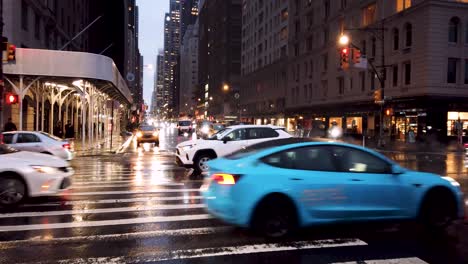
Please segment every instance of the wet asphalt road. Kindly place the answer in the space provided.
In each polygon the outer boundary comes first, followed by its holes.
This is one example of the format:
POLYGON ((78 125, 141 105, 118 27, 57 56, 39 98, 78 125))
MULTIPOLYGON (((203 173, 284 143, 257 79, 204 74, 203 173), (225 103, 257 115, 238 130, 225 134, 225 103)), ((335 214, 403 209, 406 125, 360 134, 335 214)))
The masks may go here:
MULTIPOLYGON (((138 149, 132 144, 125 154, 80 157, 73 161, 76 173, 72 190, 60 197, 35 199, 10 212, 0 209, 0 263, 134 263, 138 262, 191 263, 409 263, 468 263, 468 225, 462 223, 451 227, 450 236, 433 235, 423 235, 410 226, 387 225, 331 226, 303 230, 294 237, 280 241, 267 240, 248 231, 228 226, 205 213, 198 189, 201 184, 200 178, 186 175, 186 170, 176 166, 173 154, 175 143, 185 140, 169 130, 161 132, 161 148, 152 148, 148 144, 138 149)), ((465 157, 456 153, 436 154, 419 153, 415 154, 393 153, 384 153, 409 168, 433 172, 453 177, 461 183, 464 190, 468 194, 468 169, 465 165, 465 157)))

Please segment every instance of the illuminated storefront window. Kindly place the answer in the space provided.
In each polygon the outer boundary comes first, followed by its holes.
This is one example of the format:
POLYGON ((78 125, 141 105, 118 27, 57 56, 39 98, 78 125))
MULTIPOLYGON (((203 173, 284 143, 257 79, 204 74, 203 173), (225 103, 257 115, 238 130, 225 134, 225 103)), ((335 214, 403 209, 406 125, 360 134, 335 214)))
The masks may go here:
POLYGON ((362 117, 347 117, 346 120, 346 133, 351 134, 362 134, 362 117))
POLYGON ((468 112, 448 112, 447 119, 447 135, 450 136, 456 136, 458 135, 457 130, 457 123, 460 119, 463 136, 465 136, 468 129, 468 112))
POLYGON ((330 117, 329 122, 329 127, 333 127, 331 126, 335 125, 339 127, 343 127, 342 124, 342 118, 340 117, 330 117))

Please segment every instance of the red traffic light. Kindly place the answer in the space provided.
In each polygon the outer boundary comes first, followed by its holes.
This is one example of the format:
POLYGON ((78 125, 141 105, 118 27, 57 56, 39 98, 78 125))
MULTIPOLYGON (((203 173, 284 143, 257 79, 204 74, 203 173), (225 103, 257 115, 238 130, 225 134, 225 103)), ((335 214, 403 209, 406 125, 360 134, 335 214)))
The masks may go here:
POLYGON ((342 51, 343 54, 348 54, 348 48, 343 48, 342 51))
POLYGON ((18 103, 18 95, 10 93, 7 93, 6 96, 6 103, 9 104, 14 104, 18 103))
POLYGON ((16 59, 16 46, 12 44, 8 44, 8 45, 7 49, 8 47, 7 53, 8 53, 7 57, 8 61, 12 61, 16 59))

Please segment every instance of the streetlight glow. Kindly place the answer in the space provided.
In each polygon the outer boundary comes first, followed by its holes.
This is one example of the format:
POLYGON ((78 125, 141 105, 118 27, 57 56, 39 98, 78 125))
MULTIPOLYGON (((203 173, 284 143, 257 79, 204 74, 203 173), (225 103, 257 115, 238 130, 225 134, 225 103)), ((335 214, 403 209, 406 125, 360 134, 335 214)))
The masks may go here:
POLYGON ((226 91, 228 91, 230 87, 229 86, 228 84, 224 84, 223 86, 223 90, 226 91))
POLYGON ((339 39, 339 41, 340 45, 344 45, 342 46, 348 45, 350 40, 349 41, 349 37, 346 35, 341 35, 339 39))

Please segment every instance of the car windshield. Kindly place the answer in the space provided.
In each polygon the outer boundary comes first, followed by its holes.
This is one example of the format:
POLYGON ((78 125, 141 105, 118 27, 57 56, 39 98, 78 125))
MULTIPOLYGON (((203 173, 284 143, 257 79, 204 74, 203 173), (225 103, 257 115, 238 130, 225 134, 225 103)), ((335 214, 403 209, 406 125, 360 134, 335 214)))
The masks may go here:
POLYGON ((192 124, 191 121, 180 121, 178 122, 179 126, 190 126, 192 124))
POLYGON ((18 150, 17 150, 8 146, 9 145, 1 144, 0 145, 0 155, 9 154, 14 153, 20 151, 18 150))
POLYGON ((155 129, 155 127, 151 126, 144 126, 140 127, 140 130, 143 131, 154 131, 155 129))
POLYGON ((224 128, 226 129, 222 129, 214 134, 210 137, 209 136, 208 140, 220 140, 228 133, 233 129, 230 128, 224 128))
POLYGON ((221 130, 225 127, 224 126, 219 124, 214 124, 216 125, 213 125, 214 130, 221 130))
POLYGON ((45 136, 56 141, 64 141, 60 138, 55 136, 44 132, 40 132, 40 134, 45 136))

